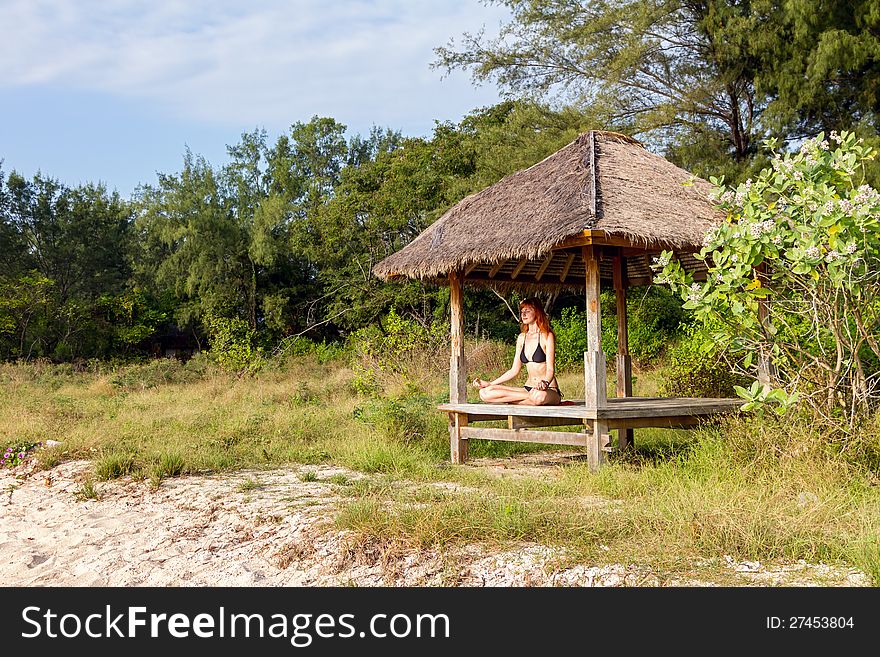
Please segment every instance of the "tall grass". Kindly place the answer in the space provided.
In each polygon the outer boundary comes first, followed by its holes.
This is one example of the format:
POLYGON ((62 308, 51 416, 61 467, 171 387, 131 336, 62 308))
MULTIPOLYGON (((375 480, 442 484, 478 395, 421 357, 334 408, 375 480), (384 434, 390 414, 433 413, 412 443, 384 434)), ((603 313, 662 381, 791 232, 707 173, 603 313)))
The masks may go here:
MULTIPOLYGON (((242 378, 203 362, 92 366, 80 369, 37 363, 0 365, 0 448, 25 439, 62 441, 62 446, 43 452, 47 468, 62 459, 92 459, 95 481, 124 477, 149 478, 156 486, 169 476, 236 469, 330 462, 367 473, 367 478, 347 486, 337 523, 365 539, 423 548, 478 541, 501 545, 529 541, 562 547, 564 558, 638 562, 672 569, 699 559, 799 560, 837 562, 860 568, 880 584, 880 424, 844 444, 814 430, 807 420, 730 418, 714 426, 692 431, 636 430, 636 451, 615 457, 598 473, 591 473, 577 448, 551 450, 571 457, 515 478, 499 476, 479 463, 550 449, 537 445, 473 440, 470 465, 450 466, 447 418, 434 407, 446 398, 446 364, 410 357, 424 369, 417 383, 375 369, 375 391, 365 392, 358 379, 364 375, 351 360, 318 358, 307 352, 242 378)), ((466 347, 475 371, 498 372, 509 365, 506 345, 471 343, 466 347)), ((568 398, 583 394, 583 374, 576 368, 558 375, 568 398)), ((639 371, 636 391, 655 388, 652 371, 639 371)))

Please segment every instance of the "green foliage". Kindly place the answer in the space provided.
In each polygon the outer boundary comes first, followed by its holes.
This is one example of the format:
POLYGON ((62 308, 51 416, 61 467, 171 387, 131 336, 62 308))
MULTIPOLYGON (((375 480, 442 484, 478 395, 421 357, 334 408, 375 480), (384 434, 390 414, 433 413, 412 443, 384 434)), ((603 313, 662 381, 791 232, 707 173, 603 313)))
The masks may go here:
POLYGON ((184 472, 185 468, 185 462, 182 456, 176 452, 163 452, 154 458, 152 467, 151 476, 154 481, 161 481, 161 479, 178 476, 184 472))
POLYGON ((852 129, 861 124, 876 135, 876 80, 880 72, 878 59, 880 15, 875 0, 829 0, 819 3, 803 0, 792 0, 780 4, 774 27, 778 34, 761 67, 757 82, 762 89, 767 89, 772 98, 765 116, 766 125, 775 128, 786 125, 796 135, 809 135, 834 129, 852 129))
POLYGON ((384 318, 380 327, 376 326, 367 327, 354 332, 347 339, 346 348, 352 356, 353 366, 357 374, 352 384, 360 394, 376 394, 392 381, 410 390, 418 389, 418 382, 427 374, 425 358, 431 363, 444 362, 449 358, 440 355, 448 353, 448 328, 438 322, 425 326, 415 320, 401 317, 393 307, 384 318))
POLYGON ((105 481, 116 479, 132 474, 135 467, 135 454, 131 453, 121 453, 111 452, 100 457, 95 463, 95 475, 98 480, 105 481))
POLYGON ((288 357, 294 357, 306 355, 312 355, 321 365, 343 358, 347 353, 345 346, 342 342, 329 342, 325 340, 318 342, 302 336, 297 336, 283 340, 275 351, 288 357))
POLYGON ((728 190, 716 179, 716 199, 728 213, 728 220, 707 235, 699 257, 707 262, 708 280, 696 283, 666 251, 654 266, 660 272, 654 281, 671 284, 698 320, 713 327, 712 341, 740 361, 744 373, 761 376, 773 388, 785 388, 787 398, 797 391, 817 416, 835 425, 840 418, 848 432, 877 407, 873 390, 880 374, 880 346, 875 338, 880 326, 880 192, 855 181, 859 168, 875 154, 851 133, 830 134, 830 143, 822 134, 805 142, 797 153, 777 154, 755 182, 750 181, 728 190))
POLYGON ((586 321, 586 313, 572 307, 562 308, 558 318, 554 319, 552 324, 556 339, 555 365, 561 370, 573 366, 582 367, 584 357, 583 355, 587 348, 586 321))
POLYGON ((665 351, 669 365, 664 370, 659 392, 660 396, 679 397, 732 397, 737 385, 746 383, 746 378, 733 372, 716 348, 708 330, 701 323, 693 322, 681 326, 681 336, 665 351))
POLYGON ((211 317, 206 322, 210 343, 209 356, 223 368, 234 372, 256 372, 265 364, 264 349, 258 345, 258 335, 256 330, 250 327, 246 321, 239 318, 211 317))
MULTIPOLYGON (((680 326, 686 317, 679 299, 665 289, 658 287, 650 287, 641 292, 635 289, 631 290, 627 303, 628 346, 630 354, 636 361, 647 362, 656 360, 670 343, 677 339, 681 332, 680 326)), ((561 309, 558 318, 553 320, 553 328, 557 338, 556 361, 558 367, 582 366, 587 344, 586 326, 587 320, 585 311, 570 307, 561 309)), ((615 296, 613 291, 604 291, 601 297, 602 313, 602 349, 610 357, 617 352, 617 324, 615 296)))
POLYGON ((35 449, 42 447, 42 442, 38 442, 27 440, 20 440, 7 445, 2 452, 2 458, 0 458, 0 467, 12 468, 23 463, 35 449))
POLYGON ((797 402, 798 393, 793 393, 789 396, 782 388, 774 388, 755 380, 748 389, 740 386, 734 386, 737 395, 747 401, 740 409, 745 412, 756 411, 760 418, 766 408, 771 408, 782 416, 797 402))
POLYGON ((158 328, 168 320, 167 314, 150 306, 143 291, 134 288, 117 295, 104 294, 99 296, 96 302, 97 309, 101 310, 107 325, 108 332, 112 335, 113 345, 117 349, 139 344, 156 332, 158 328))
POLYGON ((763 37, 773 33, 762 10, 769 7, 732 0, 703 3, 633 0, 597 3, 578 0, 502 0, 513 16, 493 41, 482 35, 463 34, 458 47, 436 48, 436 67, 470 69, 477 80, 493 80, 516 95, 562 97, 589 107, 594 114, 593 128, 611 127, 634 134, 647 131, 661 140, 682 131, 718 135, 724 140, 726 157, 739 160, 746 156, 764 104, 754 89, 756 50, 767 45, 763 37))
MULTIPOLYGON (((646 362, 656 360, 668 345, 680 336, 682 323, 686 320, 687 314, 682 308, 681 301, 667 289, 657 286, 652 286, 642 290, 635 288, 630 289, 627 301, 627 313, 628 345, 631 356, 637 361, 646 362)), ((613 292, 609 291, 602 294, 603 317, 602 319, 603 349, 609 354, 617 352, 617 329, 616 306, 613 292)))
POLYGON ((354 412, 354 417, 372 427, 384 438, 405 444, 416 444, 435 452, 440 458, 444 455, 448 447, 446 438, 448 434, 443 416, 436 411, 437 400, 423 395, 397 398, 373 398, 357 406, 354 412))
POLYGON ((83 481, 79 489, 74 492, 74 496, 78 501, 99 500, 100 496, 99 492, 95 486, 94 479, 90 478, 83 481))

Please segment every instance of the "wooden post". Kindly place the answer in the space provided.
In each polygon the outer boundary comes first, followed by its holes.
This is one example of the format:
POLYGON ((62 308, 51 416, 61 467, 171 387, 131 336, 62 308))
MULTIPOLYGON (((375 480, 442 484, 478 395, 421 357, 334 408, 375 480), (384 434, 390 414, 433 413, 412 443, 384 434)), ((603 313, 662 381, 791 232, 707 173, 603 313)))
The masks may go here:
POLYGON ((462 437, 461 429, 468 424, 467 414, 459 413, 449 413, 449 421, 451 460, 452 464, 462 464, 466 462, 468 458, 468 440, 462 437))
POLYGON ((592 426, 592 431, 588 438, 587 453, 588 466, 592 472, 598 471, 605 462, 605 452, 610 442, 608 423, 604 420, 595 420, 591 422, 592 426))
MULTIPOLYGON (((467 403, 466 365, 464 351, 464 321, 462 287, 462 278, 460 272, 451 272, 449 276, 450 288, 451 350, 449 380, 450 398, 450 404, 467 403)), ((452 463, 464 463, 467 459, 468 452, 466 439, 462 439, 460 428, 467 425, 467 416, 457 413, 451 413, 449 418, 450 446, 451 459, 452 463)))
MULTIPOLYGON (((619 249, 612 259, 612 273, 616 299, 618 338, 616 361, 616 397, 632 397, 632 374, 631 357, 628 350, 627 290, 627 281, 623 271, 623 259, 619 249)), ((618 439, 618 449, 622 451, 633 446, 634 438, 634 429, 617 429, 618 439)))
POLYGON ((467 395, 466 366, 464 348, 464 320, 461 273, 452 271, 449 275, 450 288, 451 350, 449 380, 450 403, 467 403, 467 395))
MULTIPOLYGON (((757 372, 757 377, 758 381, 765 385, 772 385, 775 374, 770 356, 762 346, 758 355, 757 372)), ((769 321, 769 313, 768 300, 765 298, 758 298, 758 312, 757 317, 760 325, 765 336, 768 334, 767 329, 769 321)), ((763 263, 756 268, 756 275, 763 285, 767 278, 765 266, 763 263)))
POLYGON ((586 274, 587 349, 584 355, 585 377, 585 406, 592 408, 601 408, 607 406, 607 396, 606 383, 607 369, 601 345, 601 322, 599 252, 598 248, 593 246, 585 246, 582 250, 582 256, 584 263, 586 274))

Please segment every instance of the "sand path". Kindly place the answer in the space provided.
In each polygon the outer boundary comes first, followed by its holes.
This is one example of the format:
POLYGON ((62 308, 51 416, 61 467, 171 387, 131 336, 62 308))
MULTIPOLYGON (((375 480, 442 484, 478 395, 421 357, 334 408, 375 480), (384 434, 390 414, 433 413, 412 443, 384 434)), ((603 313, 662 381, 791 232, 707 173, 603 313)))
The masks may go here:
MULTIPOLYGON (((352 479, 360 475, 335 467, 315 466, 171 478, 154 490, 147 481, 121 480, 94 484, 100 499, 85 499, 78 494, 93 465, 85 461, 72 461, 40 473, 25 464, 14 470, 0 470, 0 581, 9 586, 335 586, 339 585, 456 586, 626 586, 713 585, 712 581, 665 579, 641 567, 618 565, 581 565, 563 570, 553 569, 554 551, 539 545, 524 545, 515 550, 491 553, 479 546, 466 546, 452 554, 383 552, 381 547, 356 545, 351 534, 333 527, 339 486, 324 480, 338 474, 352 479)), ((745 585, 866 586, 870 580, 858 571, 802 562, 775 566, 726 559, 718 567, 745 585)))

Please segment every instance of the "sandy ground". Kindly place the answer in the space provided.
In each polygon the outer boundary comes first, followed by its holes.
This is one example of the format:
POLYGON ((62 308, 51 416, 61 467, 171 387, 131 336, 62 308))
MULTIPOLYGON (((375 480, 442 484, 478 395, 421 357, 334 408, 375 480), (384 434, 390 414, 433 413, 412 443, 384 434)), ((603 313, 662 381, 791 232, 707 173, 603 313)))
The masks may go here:
MULTIPOLYGON (((47 471, 35 471, 30 464, 0 471, 0 581, 9 586, 250 586, 711 586, 719 584, 743 586, 868 586, 870 580, 859 571, 803 562, 771 565, 725 558, 716 565, 721 576, 713 581, 701 569, 699 577, 671 579, 634 565, 580 565, 562 570, 553 567, 558 555, 545 546, 527 544, 506 552, 491 552, 480 546, 465 546, 452 553, 384 551, 381 546, 357 545, 352 534, 333 527, 339 486, 325 480, 338 474, 352 479, 361 475, 338 468, 315 466, 173 478, 154 490, 147 481, 121 480, 94 484, 100 499, 85 499, 79 494, 92 466, 88 461, 67 462, 47 471), (306 471, 318 480, 303 481, 306 471)), ((474 464, 504 476, 517 474, 508 460, 474 464)), ((522 463, 526 471, 536 464, 522 463)))

